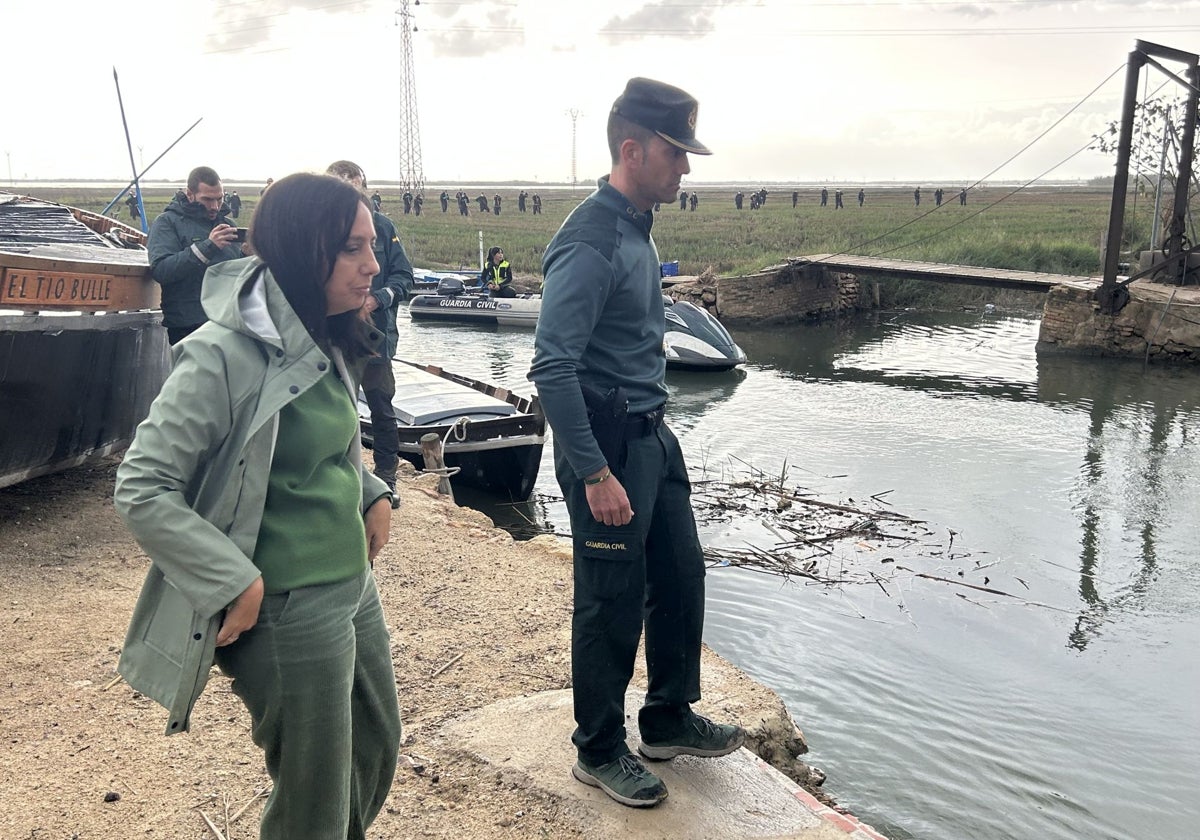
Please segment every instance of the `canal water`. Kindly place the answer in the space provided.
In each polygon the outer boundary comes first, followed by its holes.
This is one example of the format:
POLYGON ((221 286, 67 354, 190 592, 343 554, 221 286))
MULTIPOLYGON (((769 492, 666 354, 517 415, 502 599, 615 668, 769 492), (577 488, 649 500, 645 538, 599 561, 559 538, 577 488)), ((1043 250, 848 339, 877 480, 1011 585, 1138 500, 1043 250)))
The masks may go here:
MULTIPOLYGON (((1200 816, 1200 524, 1200 372, 1148 369, 1132 363, 1036 355, 1037 318, 1030 314, 994 313, 883 314, 850 324, 732 331, 751 359, 744 370, 718 375, 670 373, 668 418, 698 475, 732 478, 749 469, 780 476, 814 499, 853 507, 885 500, 890 510, 922 521, 919 539, 847 539, 832 543, 820 563, 879 581, 826 586, 730 566, 709 570, 706 642, 783 697, 811 745, 807 761, 827 773, 826 788, 842 805, 895 840, 999 840, 1003 838, 1169 840, 1196 837, 1200 816)), ((400 353, 527 392, 532 332, 409 322, 402 310, 400 353)), ((754 514, 700 521, 704 543, 731 550, 776 547, 781 533, 754 514)), ((546 527, 568 530, 547 447, 534 508, 546 527)))

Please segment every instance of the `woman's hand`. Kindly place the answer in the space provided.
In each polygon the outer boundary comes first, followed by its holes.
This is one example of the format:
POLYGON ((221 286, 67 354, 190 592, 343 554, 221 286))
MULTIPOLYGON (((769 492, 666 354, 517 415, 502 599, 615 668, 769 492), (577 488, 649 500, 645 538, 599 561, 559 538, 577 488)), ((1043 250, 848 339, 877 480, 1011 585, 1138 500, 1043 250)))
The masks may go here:
POLYGON ((378 500, 367 510, 364 519, 369 561, 373 561, 390 537, 390 520, 392 511, 391 502, 388 497, 383 497, 378 500))
POLYGON ((241 633, 248 631, 256 625, 265 588, 260 575, 234 601, 227 609, 215 645, 221 647, 237 641, 241 633))

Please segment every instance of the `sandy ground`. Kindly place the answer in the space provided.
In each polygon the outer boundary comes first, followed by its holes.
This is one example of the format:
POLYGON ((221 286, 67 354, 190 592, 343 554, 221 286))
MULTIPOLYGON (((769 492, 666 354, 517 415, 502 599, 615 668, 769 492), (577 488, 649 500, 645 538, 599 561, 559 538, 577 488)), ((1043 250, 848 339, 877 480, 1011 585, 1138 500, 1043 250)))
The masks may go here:
MULTIPOLYGON (((248 733, 248 717, 224 678, 215 673, 186 734, 164 738, 165 711, 114 678, 124 630, 149 561, 120 523, 110 500, 116 461, 45 477, 0 490, 0 564, 5 580, 0 605, 0 671, 8 685, 0 699, 0 838, 54 840, 62 838, 253 838, 269 778, 248 733)), ((490 766, 444 736, 443 725, 459 714, 508 698, 569 686, 570 558, 552 537, 517 544, 483 515, 436 495, 434 478, 410 476, 400 482, 404 505, 393 518, 392 539, 374 566, 390 629, 405 736, 401 765, 385 810, 370 831, 371 838, 583 837, 572 801, 544 792, 521 777, 490 766)), ((756 751, 802 780, 807 769, 794 758, 804 745, 777 696, 706 651, 706 700, 699 710, 752 727, 756 751), (720 678, 721 690, 709 695, 707 673, 720 678)), ((529 736, 570 738, 568 731, 529 736)))

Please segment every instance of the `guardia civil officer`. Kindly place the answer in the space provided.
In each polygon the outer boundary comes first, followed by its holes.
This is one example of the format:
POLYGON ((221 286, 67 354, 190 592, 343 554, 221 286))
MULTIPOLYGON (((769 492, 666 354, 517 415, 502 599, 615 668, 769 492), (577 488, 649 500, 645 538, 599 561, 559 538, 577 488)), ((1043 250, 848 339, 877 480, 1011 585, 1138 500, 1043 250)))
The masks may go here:
POLYGON ((612 171, 562 225, 543 255, 544 290, 531 373, 553 432, 556 475, 566 501, 573 534, 574 608, 572 623, 572 668, 577 758, 573 776, 629 806, 653 806, 668 796, 664 784, 626 746, 624 701, 645 621, 648 691, 638 717, 640 755, 660 760, 682 755, 717 757, 735 751, 745 739, 741 727, 711 722, 690 709, 700 698, 700 656, 704 606, 704 564, 690 503, 690 487, 679 443, 663 419, 666 398, 660 260, 651 234, 653 205, 679 196, 681 177, 690 171, 687 154, 711 154, 695 137, 697 101, 680 89, 651 79, 633 78, 614 103, 607 122, 612 171))

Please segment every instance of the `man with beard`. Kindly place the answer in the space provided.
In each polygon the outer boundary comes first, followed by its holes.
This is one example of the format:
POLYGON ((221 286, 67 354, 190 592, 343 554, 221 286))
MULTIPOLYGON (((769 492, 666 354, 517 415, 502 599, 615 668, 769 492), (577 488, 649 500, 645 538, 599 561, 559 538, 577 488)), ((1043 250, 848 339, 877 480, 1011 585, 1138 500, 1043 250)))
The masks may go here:
POLYGON ((657 81, 634 77, 614 103, 607 122, 612 171, 562 225, 545 251, 543 300, 529 377, 536 385, 553 432, 556 476, 564 495, 573 533, 574 607, 572 622, 572 671, 577 759, 572 775, 625 805, 649 808, 667 797, 667 789, 626 746, 624 701, 645 622, 648 690, 638 717, 641 756, 660 761, 683 755, 714 757, 734 752, 745 739, 741 727, 713 723, 690 709, 700 698, 700 657, 704 607, 704 563, 690 502, 690 486, 679 443, 663 420, 666 397, 661 263, 651 232, 654 203, 673 201, 689 168, 688 154, 711 154, 695 137, 697 102, 686 92, 657 81))
POLYGON ((167 330, 169 343, 174 345, 209 320, 201 304, 201 291, 204 274, 210 265, 242 257, 242 245, 238 241, 238 228, 229 224, 225 216, 224 192, 219 175, 211 167, 199 166, 189 173, 186 189, 176 196, 151 226, 147 246, 152 276, 162 286, 161 302, 164 326, 167 330))

